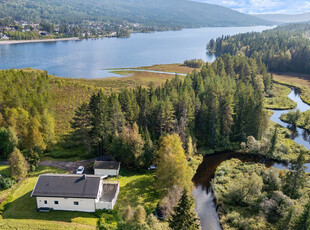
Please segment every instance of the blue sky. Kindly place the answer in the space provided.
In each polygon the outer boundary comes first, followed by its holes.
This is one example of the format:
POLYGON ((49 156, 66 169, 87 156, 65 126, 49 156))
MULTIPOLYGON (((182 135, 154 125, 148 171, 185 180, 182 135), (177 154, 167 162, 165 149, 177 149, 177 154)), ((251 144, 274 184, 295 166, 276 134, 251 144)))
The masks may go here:
POLYGON ((310 0, 306 1, 298 0, 286 0, 282 1, 278 0, 196 0, 196 1, 209 3, 213 4, 220 5, 245 13, 289 13, 289 14, 310 12, 310 0))

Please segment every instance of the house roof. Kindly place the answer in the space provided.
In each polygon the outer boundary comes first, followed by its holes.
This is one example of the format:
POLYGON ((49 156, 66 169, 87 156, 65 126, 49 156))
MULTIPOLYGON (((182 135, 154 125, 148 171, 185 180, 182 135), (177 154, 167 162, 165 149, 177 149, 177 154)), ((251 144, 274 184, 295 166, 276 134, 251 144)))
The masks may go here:
POLYGON ((94 166, 95 169, 112 169, 117 170, 119 168, 120 162, 112 161, 95 161, 94 166))
POLYGON ((116 195, 118 186, 118 183, 114 184, 116 183, 111 184, 107 183, 105 184, 103 184, 102 197, 101 196, 100 201, 105 202, 112 202, 116 195))
POLYGON ((70 174, 72 175, 64 174, 43 174, 39 176, 36 184, 31 196, 38 197, 54 197, 77 198, 97 198, 101 177, 92 175, 76 175, 70 174))
POLYGON ((115 161, 114 157, 110 154, 111 155, 102 155, 97 157, 96 160, 97 161, 115 161))

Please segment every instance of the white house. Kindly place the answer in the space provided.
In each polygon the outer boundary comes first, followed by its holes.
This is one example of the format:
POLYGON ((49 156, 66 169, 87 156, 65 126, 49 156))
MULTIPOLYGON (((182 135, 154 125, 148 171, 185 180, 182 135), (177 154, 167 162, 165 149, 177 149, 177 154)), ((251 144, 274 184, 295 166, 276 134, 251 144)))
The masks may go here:
POLYGON ((119 183, 116 181, 109 181, 103 180, 103 177, 94 175, 59 174, 41 174, 39 177, 31 196, 36 198, 37 206, 38 210, 50 209, 59 210, 93 212, 97 209, 113 209, 117 199, 119 191, 119 183))
POLYGON ((112 161, 95 161, 94 166, 94 173, 95 175, 104 176, 118 176, 119 174, 120 166, 120 162, 112 161))

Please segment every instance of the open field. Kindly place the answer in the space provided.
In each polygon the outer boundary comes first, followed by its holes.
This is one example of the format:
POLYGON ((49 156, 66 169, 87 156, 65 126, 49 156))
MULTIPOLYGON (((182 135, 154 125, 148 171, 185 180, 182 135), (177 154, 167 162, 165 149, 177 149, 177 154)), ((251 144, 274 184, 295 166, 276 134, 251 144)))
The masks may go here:
POLYGON ((185 66, 181 64, 160 64, 162 65, 157 65, 141 67, 135 68, 138 69, 150 70, 161 71, 167 72, 180 73, 187 74, 192 72, 194 69, 199 70, 199 68, 193 68, 186 66, 185 66))
MULTIPOLYGON (((52 107, 54 110, 56 125, 56 133, 61 135, 70 132, 70 122, 74 114, 75 109, 83 103, 88 101, 92 94, 98 90, 102 90, 108 93, 119 90, 122 88, 134 88, 140 85, 146 87, 152 81, 157 87, 166 80, 174 78, 174 75, 171 74, 155 73, 139 71, 130 71, 130 77, 116 78, 117 77, 98 79, 79 79, 67 78, 51 77, 51 83, 52 107)), ((142 67, 151 70, 158 70, 159 67, 163 71, 176 70, 181 71, 180 73, 192 72, 193 68, 180 66, 180 64, 173 64, 171 65, 158 65, 154 67, 142 67)), ((128 70, 122 73, 122 70, 118 70, 117 74, 128 74, 128 70)))

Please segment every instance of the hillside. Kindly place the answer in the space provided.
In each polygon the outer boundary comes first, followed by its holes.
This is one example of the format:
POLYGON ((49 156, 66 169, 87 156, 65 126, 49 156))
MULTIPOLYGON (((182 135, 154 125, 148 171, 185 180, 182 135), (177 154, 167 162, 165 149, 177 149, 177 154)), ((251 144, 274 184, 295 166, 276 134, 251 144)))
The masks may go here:
POLYGON ((16 20, 24 20, 35 21, 48 20, 56 23, 61 22, 66 22, 74 24, 80 24, 86 21, 93 21, 121 23, 125 22, 134 23, 138 23, 149 26, 162 27, 195 27, 218 26, 242 26, 265 25, 269 25, 270 23, 262 19, 252 16, 240 13, 224 7, 209 4, 194 2, 186 0, 102 0, 68 0, 64 1, 60 0, 3 0, 0 6, 0 18, 5 18, 10 17, 16 20))
POLYGON ((310 13, 304 13, 302 14, 256 14, 252 15, 255 16, 264 20, 266 20, 281 23, 294 23, 305 22, 310 21, 310 13))

